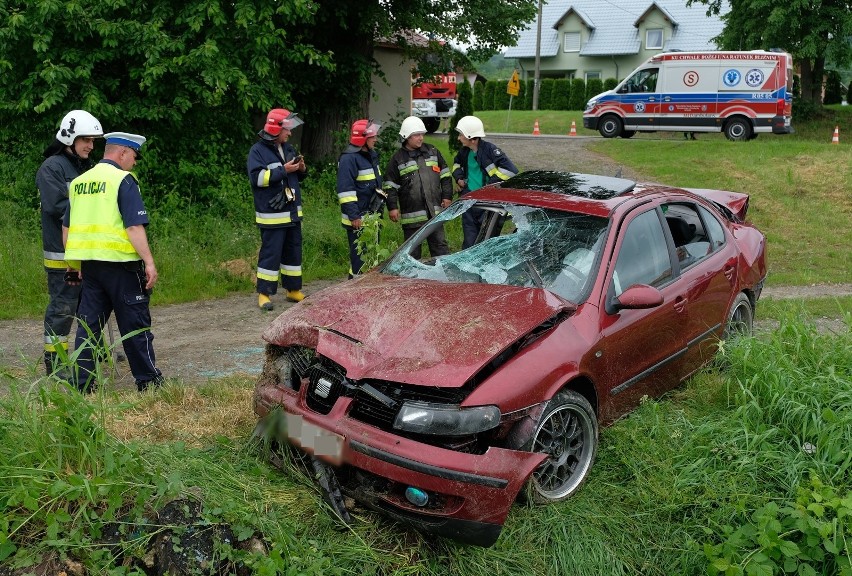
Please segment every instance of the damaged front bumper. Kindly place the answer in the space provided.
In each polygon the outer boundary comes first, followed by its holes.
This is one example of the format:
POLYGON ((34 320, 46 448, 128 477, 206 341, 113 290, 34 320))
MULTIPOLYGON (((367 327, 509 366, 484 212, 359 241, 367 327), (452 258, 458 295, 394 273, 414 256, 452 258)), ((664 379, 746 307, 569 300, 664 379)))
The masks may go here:
POLYGON ((347 397, 339 397, 331 410, 326 416, 312 411, 305 405, 304 388, 298 392, 276 385, 259 385, 255 393, 255 412, 263 419, 280 406, 290 424, 286 432, 287 440, 299 448, 332 466, 343 493, 366 506, 413 525, 418 529, 457 540, 482 546, 490 546, 496 541, 513 502, 530 475, 545 458, 545 454, 490 447, 482 454, 463 453, 415 441, 374 427, 349 417, 348 412, 353 400, 347 397))

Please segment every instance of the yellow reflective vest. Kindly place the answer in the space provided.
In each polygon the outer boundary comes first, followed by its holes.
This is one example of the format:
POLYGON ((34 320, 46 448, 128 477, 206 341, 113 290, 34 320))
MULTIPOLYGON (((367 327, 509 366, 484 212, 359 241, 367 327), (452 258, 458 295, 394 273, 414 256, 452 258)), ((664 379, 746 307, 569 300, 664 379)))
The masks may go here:
POLYGON ((140 260, 140 257, 130 242, 118 206, 118 193, 121 182, 130 173, 105 162, 101 162, 71 182, 69 191, 70 215, 68 234, 65 249, 65 257, 69 265, 76 267, 75 262, 86 260, 125 262, 140 260))

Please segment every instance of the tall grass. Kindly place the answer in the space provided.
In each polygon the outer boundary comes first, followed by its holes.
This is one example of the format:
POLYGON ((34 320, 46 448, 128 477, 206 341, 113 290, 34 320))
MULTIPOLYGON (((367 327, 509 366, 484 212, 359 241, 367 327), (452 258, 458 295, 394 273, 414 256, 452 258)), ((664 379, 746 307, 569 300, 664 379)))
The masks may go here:
MULTIPOLYGON (((207 523, 228 523, 241 540, 262 536, 269 553, 253 554, 237 549, 220 552, 262 573, 420 575, 571 574, 595 576, 705 574, 725 565, 734 573, 781 573, 786 562, 801 574, 836 574, 848 563, 849 509, 852 425, 852 316, 846 315, 847 331, 829 336, 791 316, 774 333, 727 343, 723 350, 724 370, 710 369, 660 401, 645 400, 634 413, 602 431, 599 455, 588 484, 567 502, 544 507, 514 506, 497 544, 486 550, 426 536, 382 516, 355 507, 353 526, 343 528, 325 506, 311 478, 291 462, 281 471, 271 468, 248 441, 254 420, 248 407, 254 382, 236 378, 190 389, 171 384, 157 392, 141 395, 100 393, 90 398, 37 383, 0 398, 0 554, 7 554, 2 562, 25 565, 59 553, 82 562, 94 574, 117 569, 112 555, 94 553, 107 524, 121 512, 129 519, 175 495, 201 502, 207 523), (824 526, 828 533, 813 540, 819 529, 808 526, 824 526)), ((120 551, 126 558, 144 554, 140 541, 120 551)))

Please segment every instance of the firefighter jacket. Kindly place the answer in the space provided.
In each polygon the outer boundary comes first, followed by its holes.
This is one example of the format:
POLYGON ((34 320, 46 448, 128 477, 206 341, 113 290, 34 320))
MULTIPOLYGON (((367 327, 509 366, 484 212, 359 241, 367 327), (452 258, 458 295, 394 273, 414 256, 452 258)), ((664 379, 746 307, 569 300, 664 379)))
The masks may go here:
POLYGON ((441 203, 444 199, 452 200, 452 186, 450 170, 441 154, 434 146, 424 143, 419 149, 411 150, 403 147, 391 158, 386 172, 383 186, 387 194, 388 210, 400 209, 400 225, 405 226, 421 225, 434 216, 440 211, 441 203))
MULTIPOLYGON (((519 172, 510 159, 495 145, 484 140, 480 140, 476 154, 476 159, 483 172, 483 181, 490 184, 506 180, 519 172)), ((468 155, 472 150, 464 146, 456 155, 453 166, 453 180, 457 181, 461 179, 468 181, 468 155)), ((467 185, 458 194, 463 195, 470 191, 467 185)))
POLYGON ((344 226, 351 227, 353 220, 359 219, 370 210, 370 206, 377 191, 382 191, 382 175, 378 164, 379 160, 378 153, 374 150, 366 150, 350 144, 338 159, 337 192, 341 210, 341 221, 344 226))
POLYGON ((65 271, 66 267, 62 234, 62 222, 69 205, 69 186, 72 181, 90 167, 89 162, 63 151, 45 158, 36 175, 36 184, 40 193, 43 252, 43 263, 45 268, 65 271))
POLYGON ((115 262, 132 262, 140 259, 128 236, 124 219, 119 208, 119 189, 124 179, 129 175, 136 180, 133 175, 108 161, 102 161, 93 168, 72 181, 69 192, 70 210, 66 248, 66 260, 76 268, 76 262, 93 260, 115 262))
POLYGON ((297 172, 287 173, 283 165, 297 156, 295 148, 287 142, 279 144, 259 139, 250 149, 247 160, 247 172, 253 194, 255 211, 255 221, 259 228, 278 228, 295 225, 301 221, 303 216, 301 202, 300 181, 304 179, 308 172, 297 172), (282 199, 277 194, 284 194, 285 205, 277 210, 270 205, 270 201, 282 199))

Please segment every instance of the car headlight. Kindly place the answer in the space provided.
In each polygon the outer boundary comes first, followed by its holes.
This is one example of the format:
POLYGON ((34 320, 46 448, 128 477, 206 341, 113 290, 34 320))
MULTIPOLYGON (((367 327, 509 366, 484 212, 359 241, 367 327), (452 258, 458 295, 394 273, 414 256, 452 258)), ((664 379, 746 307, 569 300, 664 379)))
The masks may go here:
POLYGON ((588 111, 592 109, 597 105, 597 101, 593 99, 588 101, 586 106, 584 111, 588 111))
POLYGON ((501 414, 498 406, 480 406, 463 408, 457 405, 435 404, 419 401, 406 401, 395 418, 394 428, 401 430, 422 434, 448 436, 461 436, 473 434, 490 430, 499 424, 501 414))

